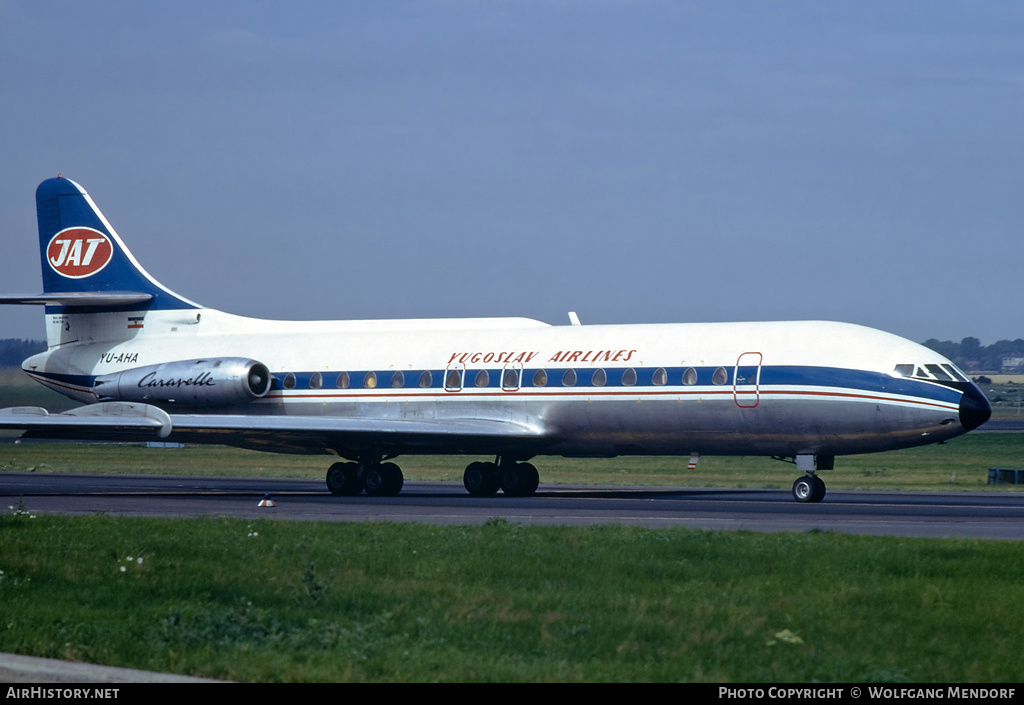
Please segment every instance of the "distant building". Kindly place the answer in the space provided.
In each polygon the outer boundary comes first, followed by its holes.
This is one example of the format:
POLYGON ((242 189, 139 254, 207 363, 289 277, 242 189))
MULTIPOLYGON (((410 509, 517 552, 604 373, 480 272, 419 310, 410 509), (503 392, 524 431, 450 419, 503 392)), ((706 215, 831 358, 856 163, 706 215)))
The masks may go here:
POLYGON ((1002 373, 1017 373, 1024 372, 1024 354, 1018 353, 1002 356, 1002 373))

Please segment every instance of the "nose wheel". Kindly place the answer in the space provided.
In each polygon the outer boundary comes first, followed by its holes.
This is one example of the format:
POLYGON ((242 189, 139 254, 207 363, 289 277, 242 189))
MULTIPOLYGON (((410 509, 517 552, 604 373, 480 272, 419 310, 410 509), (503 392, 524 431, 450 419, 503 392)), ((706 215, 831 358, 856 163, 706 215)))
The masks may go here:
POLYGON ((816 475, 809 474, 794 481, 792 490, 794 498, 799 502, 804 503, 818 503, 823 499, 826 493, 826 487, 824 482, 816 475))

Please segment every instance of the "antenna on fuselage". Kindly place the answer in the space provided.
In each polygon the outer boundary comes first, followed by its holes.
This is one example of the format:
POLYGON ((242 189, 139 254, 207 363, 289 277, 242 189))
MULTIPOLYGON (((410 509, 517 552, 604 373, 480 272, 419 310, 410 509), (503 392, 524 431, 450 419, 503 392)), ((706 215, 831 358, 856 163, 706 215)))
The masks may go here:
POLYGON ((580 319, 575 311, 569 311, 568 314, 570 321, 571 325, 577 326, 581 325, 580 319))

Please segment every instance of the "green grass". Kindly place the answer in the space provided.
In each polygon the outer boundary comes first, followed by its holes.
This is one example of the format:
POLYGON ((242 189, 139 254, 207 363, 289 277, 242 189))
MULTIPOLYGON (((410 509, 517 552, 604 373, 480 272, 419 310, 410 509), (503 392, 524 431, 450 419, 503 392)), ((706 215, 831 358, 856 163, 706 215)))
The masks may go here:
MULTIPOLYGON (((0 443, 0 471, 56 472, 322 478, 333 459, 329 456, 302 456, 271 454, 218 446, 195 446, 183 448, 152 448, 130 444, 27 443, 20 444, 0 443)), ((1024 433, 974 433, 943 444, 893 452, 836 458, 836 469, 821 473, 830 489, 955 490, 1016 491, 1024 486, 988 486, 988 467, 1024 467, 1024 433)), ((608 459, 575 459, 540 457, 533 460, 541 473, 541 483, 568 484, 770 488, 788 488, 799 474, 794 465, 760 457, 702 457, 695 472, 687 469, 688 457, 623 457, 608 459)), ((445 480, 461 482, 463 470, 472 458, 463 456, 405 457, 397 459, 408 480, 445 480)))
POLYGON ((497 519, 479 527, 262 521, 39 517, 10 513, 0 518, 0 650, 43 656, 246 681, 840 681, 979 682, 1020 681, 1019 654, 1024 646, 1024 546, 1016 542, 855 537, 821 533, 771 535, 603 526, 578 528, 520 526, 497 519))

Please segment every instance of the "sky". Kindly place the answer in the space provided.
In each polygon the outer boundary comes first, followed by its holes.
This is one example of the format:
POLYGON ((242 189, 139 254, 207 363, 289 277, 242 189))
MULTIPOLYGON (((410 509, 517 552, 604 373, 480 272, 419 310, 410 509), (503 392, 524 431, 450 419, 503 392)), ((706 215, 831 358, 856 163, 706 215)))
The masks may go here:
MULTIPOLYGON (((1024 337, 1024 2, 627 0, 231 1, 0 0, 0 294, 34 294, 41 290, 34 192, 40 182, 59 173, 83 185, 143 266, 164 285, 201 305, 271 320, 523 316, 563 325, 574 310, 584 324, 825 319, 864 324, 916 340, 979 338, 983 344, 1024 337)), ((0 306, 0 338, 45 338, 40 307, 0 306)))

